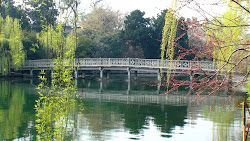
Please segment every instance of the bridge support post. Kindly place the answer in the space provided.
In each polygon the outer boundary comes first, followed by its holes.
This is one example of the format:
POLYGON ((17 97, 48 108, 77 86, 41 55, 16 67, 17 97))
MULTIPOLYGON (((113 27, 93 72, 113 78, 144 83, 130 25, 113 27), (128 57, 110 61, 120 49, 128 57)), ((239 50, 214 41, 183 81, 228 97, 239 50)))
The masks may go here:
POLYGON ((160 81, 161 77, 160 69, 158 69, 157 72, 157 80, 160 81))
POLYGON ((103 83, 104 82, 100 81, 99 93, 101 93, 103 88, 103 83))
POLYGON ((81 71, 82 73, 82 79, 85 79, 85 71, 81 71))
POLYGON ((131 76, 131 71, 129 67, 127 68, 128 76, 128 80, 130 80, 131 76))
POLYGON ((110 77, 110 70, 108 70, 107 73, 107 78, 109 81, 110 77))
POLYGON ((137 71, 135 71, 135 78, 133 79, 137 80, 137 75, 138 77, 137 71))
POLYGON ((128 84, 127 95, 130 94, 131 86, 130 81, 128 81, 128 84))
POLYGON ((190 77, 190 82, 193 82, 193 71, 190 71, 190 75, 189 73, 190 77))
POLYGON ((156 90, 157 94, 161 94, 160 93, 161 84, 158 84, 157 87, 157 92, 156 90))
POLYGON ((33 69, 30 69, 30 75, 33 79, 33 69))
POLYGON ((166 79, 167 73, 165 73, 167 72, 163 73, 163 77, 165 81, 166 79))
MULTIPOLYGON (((190 74, 190 81, 192 85, 193 79, 193 71, 190 71, 189 76, 190 74)), ((190 90, 192 90, 192 88, 194 87, 190 86, 190 90)))
POLYGON ((101 67, 99 67, 100 73, 100 79, 103 79, 103 68, 101 67))

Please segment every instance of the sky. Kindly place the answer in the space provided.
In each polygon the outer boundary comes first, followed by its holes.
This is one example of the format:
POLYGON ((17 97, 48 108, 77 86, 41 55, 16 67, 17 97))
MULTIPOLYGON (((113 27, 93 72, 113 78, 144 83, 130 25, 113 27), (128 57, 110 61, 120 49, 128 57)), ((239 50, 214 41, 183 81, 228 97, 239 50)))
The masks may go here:
MULTIPOLYGON (((108 7, 113 9, 114 10, 118 10, 124 14, 128 14, 132 11, 138 9, 145 12, 145 17, 156 17, 158 13, 167 8, 170 8, 172 1, 173 0, 102 0, 102 1, 101 5, 108 6, 108 7)), ((225 12, 225 5, 216 5, 216 3, 221 0, 180 0, 184 2, 181 3, 177 3, 178 7, 182 7, 179 12, 179 15, 183 17, 188 18, 197 17, 198 19, 205 15, 208 16, 211 14, 212 16, 223 13, 224 10, 225 12), (206 13, 202 12, 204 13, 201 14, 197 12, 198 7, 200 7, 206 11, 208 12, 206 13), (184 1, 192 1, 192 2, 188 4, 184 1)), ((81 12, 87 13, 91 10, 91 6, 93 2, 98 0, 81 0, 81 4, 80 4, 79 8, 81 12)), ((24 0, 15 0, 17 4, 18 3, 20 3, 24 0)))
MULTIPOLYGON (((123 13, 128 13, 134 10, 138 9, 145 12, 145 17, 156 17, 158 13, 159 13, 163 10, 171 7, 172 0, 101 0, 103 5, 111 7, 112 9, 121 11, 123 13)), ((217 2, 221 0, 191 0, 194 1, 188 4, 186 3, 188 2, 177 3, 178 7, 182 7, 179 12, 179 15, 186 18, 191 18, 193 17, 202 18, 201 14, 197 12, 198 7, 200 7, 206 11, 208 12, 206 13, 202 13, 203 16, 204 14, 208 17, 211 13, 211 16, 217 15, 223 13, 224 10, 225 12, 226 6, 222 3, 217 4, 219 3, 217 2)), ((94 1, 96 0, 82 0, 81 3, 81 7, 84 7, 84 5, 89 5, 94 1)), ((189 0, 181 0, 184 1, 191 1, 189 0)))

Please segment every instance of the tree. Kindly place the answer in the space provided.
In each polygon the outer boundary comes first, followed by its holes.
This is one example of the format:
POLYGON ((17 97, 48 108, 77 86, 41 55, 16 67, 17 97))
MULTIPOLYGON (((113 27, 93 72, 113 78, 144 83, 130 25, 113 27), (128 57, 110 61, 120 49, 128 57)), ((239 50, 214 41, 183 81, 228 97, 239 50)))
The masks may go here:
POLYGON ((25 53, 23 49, 22 38, 22 32, 20 24, 18 19, 13 19, 8 16, 4 19, 1 16, 0 19, 0 46, 1 44, 0 51, 0 74, 5 75, 9 74, 11 70, 12 69, 16 70, 21 67, 24 63, 25 57, 26 57, 25 53))
POLYGON ((27 5, 30 5, 31 8, 27 8, 26 11, 28 11, 28 14, 31 20, 32 24, 32 30, 37 31, 35 32, 39 32, 42 30, 43 26, 54 25, 56 24, 57 16, 59 15, 58 10, 57 8, 56 10, 56 5, 54 1, 52 0, 31 0, 27 2, 27 5))
POLYGON ((188 30, 188 26, 184 18, 182 17, 178 19, 178 22, 176 36, 176 44, 174 58, 175 59, 179 58, 180 59, 186 60, 190 60, 194 59, 194 52, 192 51, 190 46, 189 45, 188 30), (180 55, 181 53, 181 57, 180 55))
POLYGON ((2 17, 5 18, 8 16, 13 18, 13 19, 17 18, 15 19, 20 19, 20 22, 22 29, 29 30, 30 30, 30 26, 29 19, 27 16, 26 10, 25 12, 21 7, 22 6, 14 6, 14 2, 16 1, 12 0, 2 0, 0 3, 1 10, 0 11, 2 17))
MULTIPOLYGON (((203 44, 206 51, 200 51, 194 53, 199 53, 199 59, 202 55, 207 58, 212 58, 214 65, 217 65, 218 69, 215 74, 212 75, 204 71, 203 72, 204 66, 202 65, 191 70, 185 71, 186 75, 193 77, 192 81, 179 81, 172 77, 167 81, 168 85, 173 84, 169 91, 177 90, 180 86, 185 86, 191 89, 189 93, 195 93, 196 95, 195 101, 197 99, 201 100, 205 97, 213 95, 217 92, 221 90, 232 90, 232 79, 231 79, 234 74, 243 74, 243 79, 239 80, 240 83, 236 84, 234 87, 240 86, 244 82, 246 81, 249 76, 249 67, 243 70, 241 69, 245 66, 248 66, 249 58, 250 54, 249 45, 249 39, 246 37, 247 33, 246 31, 249 26, 248 21, 249 11, 241 7, 246 7, 249 5, 243 1, 237 1, 228 1, 227 11, 223 13, 225 14, 214 16, 207 18, 212 15, 199 7, 197 11, 201 11, 204 18, 202 22, 199 22, 199 26, 201 30, 203 30, 202 40, 207 43, 203 44), (206 91, 208 95, 204 96, 204 97, 200 95, 206 91), (197 72, 199 75, 194 76, 197 72)), ((174 12, 171 14, 175 15, 177 13, 174 12)), ((176 9, 180 9, 180 7, 176 9)))
POLYGON ((88 14, 83 17, 82 18, 81 22, 80 22, 83 29, 81 34, 90 37, 93 43, 93 47, 91 50, 93 51, 91 55, 93 57, 121 57, 123 56, 124 44, 120 35, 120 30, 123 26, 122 19, 122 17, 119 11, 115 11, 109 8, 94 7, 92 11, 88 14))
POLYGON ((123 37, 129 49, 128 50, 129 53, 127 53, 132 55, 132 52, 141 52, 140 50, 144 51, 143 52, 143 54, 139 56, 126 56, 129 57, 138 57, 143 56, 146 58, 158 58, 158 52, 157 48, 153 45, 154 41, 152 37, 153 33, 153 30, 151 26, 150 25, 150 18, 144 18, 145 12, 143 12, 139 10, 133 10, 127 17, 126 15, 126 20, 124 21, 125 25, 125 27, 123 31, 123 37))
MULTIPOLYGON (((178 20, 177 30, 175 39, 176 41, 176 46, 174 50, 174 55, 173 59, 178 59, 176 58, 188 60, 194 59, 193 58, 194 55, 187 55, 187 52, 191 53, 190 52, 191 49, 189 45, 189 40, 187 30, 188 30, 188 26, 184 18, 183 17, 179 17, 178 20), (184 54, 185 52, 186 54, 186 55, 184 54), (182 54, 182 56, 179 55, 182 54)), ((166 9, 162 11, 161 14, 158 14, 156 19, 153 19, 154 36, 152 37, 154 38, 156 42, 154 43, 160 48, 157 50, 160 50, 161 41, 162 37, 162 31, 165 24, 165 18, 166 14, 168 11, 168 9, 166 9)))
POLYGON ((76 54, 78 54, 78 57, 81 58, 87 58, 91 57, 91 55, 93 47, 93 43, 91 39, 84 35, 79 35, 78 40, 77 38, 78 42, 77 48, 76 51, 75 55, 76 54))
POLYGON ((44 46, 42 46, 39 42, 37 37, 37 33, 33 32, 35 31, 28 32, 30 31, 24 31, 23 33, 23 37, 22 41, 24 49, 27 55, 27 60, 45 59, 46 59, 46 55, 45 53, 44 46))
POLYGON ((96 36, 93 41, 95 46, 93 53, 93 57, 96 58, 102 57, 103 58, 119 58, 123 57, 123 55, 125 48, 125 44, 121 38, 120 31, 118 30, 115 32, 109 32, 101 34, 96 35, 96 36))
POLYGON ((104 33, 113 32, 117 30, 120 30, 123 26, 123 20, 120 12, 119 11, 115 11, 109 8, 95 7, 94 8, 89 14, 88 14, 82 17, 80 24, 82 26, 84 33, 89 32, 94 35, 93 36, 99 33, 104 33))

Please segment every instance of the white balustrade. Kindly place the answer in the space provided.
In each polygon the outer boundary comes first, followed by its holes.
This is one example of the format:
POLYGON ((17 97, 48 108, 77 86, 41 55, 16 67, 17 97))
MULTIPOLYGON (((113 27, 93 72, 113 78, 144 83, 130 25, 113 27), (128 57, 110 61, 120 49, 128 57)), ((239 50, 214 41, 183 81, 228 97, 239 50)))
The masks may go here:
MULTIPOLYGON (((161 68, 165 69, 170 68, 174 69, 187 70, 196 70, 201 69, 207 71, 214 71, 217 69, 215 64, 211 61, 198 61, 178 60, 163 60, 162 64, 160 59, 148 59, 128 58, 80 58, 75 60, 75 65, 77 65, 80 67, 123 67, 144 68, 161 68)), ((23 68, 37 69, 40 68, 49 68, 53 67, 53 61, 50 59, 41 59, 39 60, 29 60, 25 61, 25 64, 23 68)))

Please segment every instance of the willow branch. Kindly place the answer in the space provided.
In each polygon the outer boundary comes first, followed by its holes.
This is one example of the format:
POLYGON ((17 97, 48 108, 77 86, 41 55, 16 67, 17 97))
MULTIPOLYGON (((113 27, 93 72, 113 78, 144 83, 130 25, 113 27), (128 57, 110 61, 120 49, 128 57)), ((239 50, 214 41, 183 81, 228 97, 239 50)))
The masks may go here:
POLYGON ((243 6, 241 4, 234 0, 231 0, 242 8, 247 12, 250 13, 250 11, 243 6))

